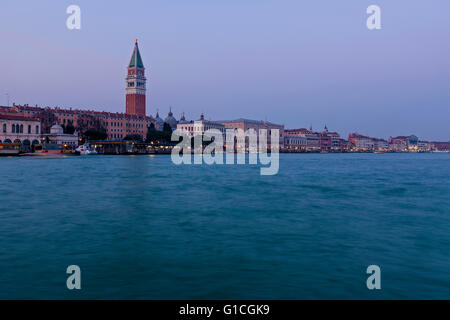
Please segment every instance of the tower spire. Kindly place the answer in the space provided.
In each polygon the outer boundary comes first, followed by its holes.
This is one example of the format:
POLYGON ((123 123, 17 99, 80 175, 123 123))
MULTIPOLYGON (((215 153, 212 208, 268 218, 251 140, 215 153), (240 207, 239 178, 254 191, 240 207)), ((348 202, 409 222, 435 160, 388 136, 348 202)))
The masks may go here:
POLYGON ((126 114, 142 117, 146 117, 146 87, 145 68, 141 56, 139 49, 138 42, 138 38, 136 40, 133 51, 128 67, 128 74, 126 80, 126 114))
POLYGON ((143 62, 140 53, 138 43, 138 39, 136 39, 136 40, 133 52, 131 57, 130 62, 128 67, 130 68, 135 67, 140 68, 144 68, 143 62))

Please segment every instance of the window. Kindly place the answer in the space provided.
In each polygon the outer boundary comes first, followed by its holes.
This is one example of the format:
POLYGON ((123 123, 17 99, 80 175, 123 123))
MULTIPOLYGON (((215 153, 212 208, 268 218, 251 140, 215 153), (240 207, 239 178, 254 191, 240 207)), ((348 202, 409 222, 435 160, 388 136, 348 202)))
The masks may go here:
POLYGON ((10 132, 15 133, 16 129, 16 127, 14 123, 12 126, 12 131, 10 132))
POLYGON ((20 125, 20 133, 23 133, 23 125, 20 125))
POLYGON ((7 125, 5 124, 3 124, 3 133, 6 133, 7 131, 7 125))
POLYGON ((34 133, 39 134, 39 127, 38 124, 35 128, 36 132, 34 133))
POLYGON ((31 130, 31 125, 28 125, 28 134, 31 134, 32 128, 31 130))

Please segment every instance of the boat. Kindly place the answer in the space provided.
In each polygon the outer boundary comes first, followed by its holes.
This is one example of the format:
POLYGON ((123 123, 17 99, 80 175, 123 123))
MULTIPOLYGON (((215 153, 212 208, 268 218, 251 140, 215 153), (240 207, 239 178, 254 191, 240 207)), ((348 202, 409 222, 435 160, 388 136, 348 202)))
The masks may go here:
POLYGON ((19 155, 21 146, 20 144, 0 144, 0 156, 14 156, 19 155))
POLYGON ((56 144, 44 144, 42 145, 35 145, 34 150, 34 152, 30 153, 26 153, 23 155, 30 156, 50 156, 71 155, 77 155, 76 151, 74 150, 72 146, 56 144))
POLYGON ((95 155, 99 153, 94 149, 90 148, 91 147, 87 144, 85 144, 83 145, 78 147, 75 151, 81 155, 95 155))

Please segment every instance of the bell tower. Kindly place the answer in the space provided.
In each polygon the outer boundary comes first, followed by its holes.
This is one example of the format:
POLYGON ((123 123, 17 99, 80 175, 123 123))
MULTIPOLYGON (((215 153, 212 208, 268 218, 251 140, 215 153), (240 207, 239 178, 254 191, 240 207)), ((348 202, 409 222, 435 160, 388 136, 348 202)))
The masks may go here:
POLYGON ((138 39, 136 39, 134 49, 128 68, 128 72, 126 80, 126 114, 139 116, 140 117, 146 117, 146 85, 145 70, 139 50, 138 43, 138 39))

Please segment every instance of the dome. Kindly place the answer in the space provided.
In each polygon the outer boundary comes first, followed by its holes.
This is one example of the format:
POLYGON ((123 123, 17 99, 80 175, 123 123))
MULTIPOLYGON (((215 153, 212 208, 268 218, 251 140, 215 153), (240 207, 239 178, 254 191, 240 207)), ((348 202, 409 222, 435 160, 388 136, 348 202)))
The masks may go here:
POLYGON ((159 117, 159 112, 157 112, 155 119, 156 123, 159 124, 163 125, 164 121, 163 119, 159 117))
POLYGON ((64 131, 62 127, 60 125, 56 124, 51 127, 50 132, 52 134, 60 135, 64 133, 64 131))
POLYGON ((173 112, 172 114, 171 109, 168 114, 168 115, 164 121, 165 123, 169 124, 172 129, 176 129, 177 125, 177 121, 173 116, 173 112))

